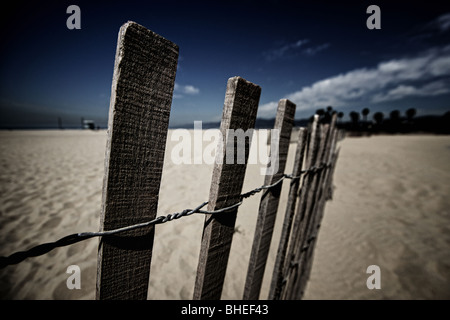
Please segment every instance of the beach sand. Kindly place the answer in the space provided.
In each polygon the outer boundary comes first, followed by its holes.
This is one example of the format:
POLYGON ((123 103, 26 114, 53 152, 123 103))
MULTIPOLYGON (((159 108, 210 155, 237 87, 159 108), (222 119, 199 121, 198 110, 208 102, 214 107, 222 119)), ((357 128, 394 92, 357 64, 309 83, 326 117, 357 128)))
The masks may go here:
MULTIPOLYGON (((333 199, 327 202, 316 247, 311 277, 305 292, 304 299, 450 299, 450 137, 427 135, 396 135, 348 138, 340 142, 341 149, 335 173, 333 199), (366 285, 368 265, 379 265, 381 273, 381 289, 369 290, 366 285)), ((72 233, 98 230, 100 214, 106 140, 106 131, 64 131, 0 131, 0 255, 5 256, 41 243, 53 241, 72 233)), ((42 256, 30 258, 20 263, 0 270, 0 297, 4 299, 95 299, 98 238, 94 238, 69 246, 56 249, 42 256), (66 271, 69 265, 79 265, 81 272, 81 290, 69 290, 65 284, 69 275, 66 271)), ((203 215, 194 215, 157 226, 152 260, 148 299, 192 299, 204 219, 203 215)), ((171 161, 171 151, 176 142, 170 141, 171 130, 168 139, 158 207, 158 216, 194 207, 208 199, 213 165, 202 164, 176 165, 171 161)), ((239 210, 222 299, 241 299, 243 291, 260 198, 259 194, 246 200, 239 210)), ((290 182, 285 180, 260 299, 267 298, 290 182)), ((248 165, 243 191, 248 191, 263 184, 264 176, 260 175, 261 164, 248 165)), ((286 170, 290 174, 296 144, 291 144, 286 170)))

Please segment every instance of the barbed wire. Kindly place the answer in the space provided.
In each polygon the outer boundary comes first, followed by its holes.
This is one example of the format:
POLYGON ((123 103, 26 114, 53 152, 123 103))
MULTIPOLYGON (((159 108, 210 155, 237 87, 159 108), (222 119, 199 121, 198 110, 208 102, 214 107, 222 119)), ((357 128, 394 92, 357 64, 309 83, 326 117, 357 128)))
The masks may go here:
POLYGON ((70 234, 56 241, 41 244, 24 251, 19 251, 7 256, 0 256, 0 270, 9 265, 17 264, 30 257, 34 257, 42 255, 56 248, 70 245, 95 237, 109 236, 136 229, 164 223, 197 213, 204 214, 217 214, 232 210, 238 207, 242 204, 244 199, 254 195, 264 190, 273 188, 279 184, 285 179, 289 179, 296 180, 307 174, 313 174, 331 166, 325 163, 301 171, 296 177, 292 174, 283 174, 280 179, 271 184, 261 186, 240 195, 239 201, 229 206, 211 211, 201 209, 210 202, 206 201, 193 209, 186 209, 180 212, 159 216, 152 220, 145 222, 110 230, 95 232, 85 232, 70 234))

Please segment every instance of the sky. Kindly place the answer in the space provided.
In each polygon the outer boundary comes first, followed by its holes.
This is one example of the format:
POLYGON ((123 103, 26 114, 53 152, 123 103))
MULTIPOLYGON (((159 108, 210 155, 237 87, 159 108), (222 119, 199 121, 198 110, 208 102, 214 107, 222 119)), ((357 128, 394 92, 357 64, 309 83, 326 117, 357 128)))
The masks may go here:
POLYGON ((308 118, 318 109, 330 106, 348 116, 349 112, 370 108, 369 119, 377 111, 387 114, 395 108, 403 113, 409 108, 416 108, 417 116, 450 112, 450 5, 440 1, 257 1, 111 1, 72 1, 16 1, 1 12, 0 89, 0 128, 37 127, 57 127, 59 117, 64 127, 79 127, 81 118, 94 120, 98 126, 107 127, 110 94, 118 32, 121 25, 128 21, 135 21, 178 45, 180 52, 170 119, 170 126, 189 124, 198 119, 207 122, 220 121, 228 77, 240 76, 262 87, 258 117, 275 118, 277 102, 285 97, 297 104, 296 119, 308 118), (80 7, 80 29, 67 29, 66 22, 71 14, 66 13, 67 7, 74 4, 80 7), (366 24, 372 13, 365 12, 371 4, 380 7, 380 29, 369 29, 366 24))

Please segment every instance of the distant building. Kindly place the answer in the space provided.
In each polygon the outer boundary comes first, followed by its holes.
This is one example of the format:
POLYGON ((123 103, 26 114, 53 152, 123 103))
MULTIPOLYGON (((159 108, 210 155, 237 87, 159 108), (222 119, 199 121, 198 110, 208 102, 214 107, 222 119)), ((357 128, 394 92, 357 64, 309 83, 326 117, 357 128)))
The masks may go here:
POLYGON ((83 118, 82 122, 83 126, 83 129, 87 129, 94 130, 96 129, 95 124, 96 123, 92 120, 84 120, 83 118))

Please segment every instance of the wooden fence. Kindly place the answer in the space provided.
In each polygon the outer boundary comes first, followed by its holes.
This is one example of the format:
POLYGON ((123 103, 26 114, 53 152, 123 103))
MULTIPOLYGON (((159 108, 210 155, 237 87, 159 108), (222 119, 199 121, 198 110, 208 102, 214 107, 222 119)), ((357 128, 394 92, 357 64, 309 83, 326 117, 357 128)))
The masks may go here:
MULTIPOLYGON (((107 148, 106 152, 101 221, 102 232, 155 219, 168 129, 169 117, 178 59, 178 46, 132 21, 121 26, 117 47, 111 97, 107 148)), ((311 269, 312 257, 325 204, 331 195, 333 172, 338 154, 335 150, 337 139, 336 116, 327 124, 321 124, 317 115, 308 128, 300 128, 294 164, 290 176, 284 175, 296 105, 284 98, 279 103, 274 129, 279 129, 278 154, 278 172, 266 174, 265 185, 270 185, 284 177, 291 179, 289 195, 268 299, 301 299, 311 269)), ((154 234, 154 225, 101 238, 99 246, 96 299, 147 299, 154 234)), ((226 212, 206 215, 194 291, 193 299, 220 299, 222 290, 238 211, 237 207, 226 212)), ((281 183, 263 191, 261 199, 245 285, 243 299, 259 299, 260 291, 272 237, 282 187, 281 183)), ((228 129, 241 129, 245 131, 254 128, 261 90, 259 86, 238 77, 228 79, 220 131, 225 138, 228 129)), ((226 158, 230 145, 223 144, 222 161, 215 161, 208 203, 208 211, 217 210, 240 202, 248 155, 249 141, 245 141, 245 163, 227 163, 226 158)), ((237 143, 233 139, 226 142, 231 145, 236 154, 237 143)))

